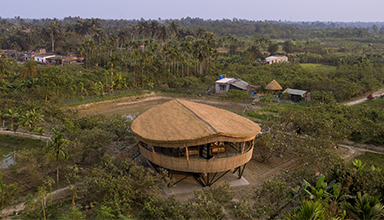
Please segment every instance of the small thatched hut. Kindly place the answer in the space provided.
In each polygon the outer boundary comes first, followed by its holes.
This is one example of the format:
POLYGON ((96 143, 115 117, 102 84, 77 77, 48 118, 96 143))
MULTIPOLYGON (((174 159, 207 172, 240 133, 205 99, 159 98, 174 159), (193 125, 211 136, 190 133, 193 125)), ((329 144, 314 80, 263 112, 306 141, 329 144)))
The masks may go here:
POLYGON ((275 79, 271 81, 265 88, 267 90, 272 90, 277 91, 282 90, 282 88, 276 80, 275 79))
POLYGON ((175 99, 152 108, 137 117, 133 122, 131 128, 138 140, 141 154, 154 165, 173 171, 178 171, 192 173, 204 186, 213 184, 216 180, 208 178, 210 173, 228 172, 232 169, 239 171, 239 178, 241 178, 246 163, 251 159, 254 145, 254 138, 260 131, 260 127, 255 123, 234 113, 207 105, 201 104, 179 99, 175 99))

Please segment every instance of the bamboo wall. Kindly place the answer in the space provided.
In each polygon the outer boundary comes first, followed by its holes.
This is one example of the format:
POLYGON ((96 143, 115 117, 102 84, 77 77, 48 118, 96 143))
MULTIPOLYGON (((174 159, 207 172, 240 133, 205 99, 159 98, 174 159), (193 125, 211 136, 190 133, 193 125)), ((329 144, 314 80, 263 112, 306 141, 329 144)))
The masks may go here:
POLYGON ((245 164, 252 158, 253 148, 252 146, 247 152, 245 152, 242 154, 231 157, 221 158, 213 158, 209 160, 201 159, 187 159, 186 157, 182 158, 178 158, 167 156, 160 154, 152 152, 143 147, 139 145, 141 153, 144 157, 155 164, 165 168, 178 171, 200 173, 210 173, 223 172, 240 166, 245 164))

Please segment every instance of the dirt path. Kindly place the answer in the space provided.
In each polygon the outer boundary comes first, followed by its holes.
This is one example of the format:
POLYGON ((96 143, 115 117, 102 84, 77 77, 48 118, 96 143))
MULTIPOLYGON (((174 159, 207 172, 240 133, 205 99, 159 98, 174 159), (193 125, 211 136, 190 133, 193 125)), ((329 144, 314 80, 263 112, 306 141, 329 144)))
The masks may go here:
POLYGON ((22 132, 15 132, 7 130, 1 129, 0 130, 0 134, 2 134, 14 136, 26 138, 37 139, 39 139, 43 141, 51 141, 51 137, 45 136, 36 135, 22 132))
MULTIPOLYGON (((25 206, 25 202, 19 204, 3 209, 0 214, 0 218, 4 218, 5 217, 13 214, 14 212, 17 215, 18 212, 22 211, 26 208, 25 206)), ((61 197, 65 197, 69 194, 68 193, 72 192, 69 187, 69 186, 62 188, 54 191, 51 193, 53 201, 61 198, 61 197)), ((46 200, 51 195, 49 195, 44 199, 46 200)), ((36 198, 35 201, 37 201, 36 198)))
MULTIPOLYGON (((367 100, 367 99, 366 95, 365 97, 357 99, 358 100, 351 101, 344 103, 345 105, 349 106, 358 104, 363 102, 367 100)), ((373 97, 377 97, 383 95, 384 95, 384 89, 381 89, 373 93, 372 94, 373 97)))

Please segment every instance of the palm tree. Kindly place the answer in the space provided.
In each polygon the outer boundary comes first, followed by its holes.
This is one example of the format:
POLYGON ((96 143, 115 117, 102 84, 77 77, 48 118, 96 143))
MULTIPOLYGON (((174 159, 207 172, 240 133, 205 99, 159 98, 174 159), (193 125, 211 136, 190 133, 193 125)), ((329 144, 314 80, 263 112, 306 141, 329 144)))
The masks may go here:
POLYGON ((55 43, 58 39, 60 37, 61 31, 61 26, 60 21, 54 21, 50 24, 49 28, 51 36, 52 44, 52 52, 54 52, 55 43))
POLYGON ((90 31, 89 30, 90 26, 88 22, 83 20, 84 19, 81 19, 77 20, 75 27, 75 32, 76 30, 77 34, 81 36, 81 39, 84 39, 86 34, 90 31))
POLYGON ((179 32, 179 27, 178 23, 174 20, 169 24, 169 27, 172 33, 171 39, 173 39, 177 37, 179 32))
POLYGON ((67 140, 63 139, 63 135, 62 133, 58 133, 55 131, 53 131, 53 138, 51 144, 47 146, 46 152, 49 153, 50 156, 53 157, 54 161, 56 161, 57 180, 57 185, 59 188, 59 170, 60 160, 66 160, 68 157, 68 155, 66 151, 66 141, 67 140))
POLYGON ((345 201, 341 203, 341 209, 348 211, 350 211, 353 215, 359 219, 378 219, 383 216, 384 216, 384 207, 379 198, 372 196, 371 198, 368 194, 364 194, 362 197, 360 192, 357 193, 357 197, 355 200, 355 204, 353 205, 345 201))
POLYGON ((9 64, 9 60, 7 56, 4 53, 0 52, 0 78, 1 76, 6 68, 7 68, 9 64))
POLYGON ((92 38, 96 44, 97 45, 98 45, 102 44, 105 40, 105 36, 104 29, 99 28, 99 30, 98 28, 92 38))
POLYGON ((30 79, 37 75, 37 71, 36 69, 38 64, 39 63, 32 59, 25 62, 24 66, 24 70, 21 75, 21 77, 25 79, 26 78, 30 79))
POLYGON ((143 52, 144 50, 144 38, 147 36, 149 28, 148 25, 147 21, 143 21, 139 22, 138 26, 139 26, 138 28, 139 32, 142 36, 143 52))
POLYGON ((88 27, 90 32, 95 32, 99 29, 101 28, 100 19, 96 18, 95 20, 95 18, 91 18, 90 23, 89 21, 88 27))
POLYGON ((159 23, 157 20, 152 20, 151 23, 151 33, 152 39, 156 38, 157 34, 158 36, 160 24, 159 23))
POLYGON ((163 47, 164 42, 166 41, 168 37, 166 27, 163 25, 161 25, 159 29, 158 35, 159 37, 162 41, 161 47, 163 47))
POLYGON ((118 35, 120 43, 120 48, 122 48, 126 41, 128 36, 127 30, 123 29, 124 30, 119 30, 118 35))
POLYGON ((283 44, 283 49, 286 53, 287 54, 293 51, 292 50, 293 45, 291 40, 286 40, 283 44))
POLYGON ((204 75, 203 74, 203 67, 202 63, 207 56, 207 54, 208 48, 206 43, 205 40, 200 39, 195 42, 193 46, 194 48, 194 52, 195 56, 198 60, 200 64, 200 76, 204 75))

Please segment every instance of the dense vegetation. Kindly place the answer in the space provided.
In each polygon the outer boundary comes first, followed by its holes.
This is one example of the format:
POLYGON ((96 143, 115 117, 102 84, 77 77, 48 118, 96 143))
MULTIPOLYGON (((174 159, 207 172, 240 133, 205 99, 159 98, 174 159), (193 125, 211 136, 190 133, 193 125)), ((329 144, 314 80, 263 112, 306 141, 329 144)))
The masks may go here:
MULTIPOLYGON (((2 48, 17 50, 8 57, 2 52, 0 58, 0 116, 9 130, 22 131, 53 137, 49 144, 16 137, 0 136, 0 144, 17 150, 14 156, 15 163, 3 171, 0 186, 1 208, 26 201, 26 208, 19 218, 84 219, 140 218, 145 219, 222 219, 225 215, 243 219, 268 218, 307 219, 311 215, 313 219, 376 218, 383 214, 380 199, 384 198, 382 163, 371 163, 371 160, 382 160, 376 155, 364 155, 354 162, 345 161, 337 154, 338 143, 347 139, 360 143, 384 145, 384 125, 383 100, 379 99, 349 107, 339 103, 384 87, 384 65, 381 51, 384 47, 384 30, 381 23, 291 23, 287 22, 230 20, 210 21, 196 19, 136 21, 70 18, 61 20, 0 19, 0 44, 2 48), (181 202, 172 197, 164 198, 160 188, 170 183, 166 172, 157 174, 141 164, 122 157, 120 153, 128 150, 135 141, 130 130, 131 119, 120 116, 81 116, 63 104, 63 100, 77 98, 81 100, 89 96, 102 97, 110 93, 119 96, 141 94, 148 90, 154 90, 182 92, 186 89, 201 94, 213 85, 219 75, 241 78, 250 83, 264 86, 275 78, 283 88, 305 89, 311 92, 313 102, 305 104, 279 104, 269 95, 262 96, 259 104, 264 109, 248 112, 247 116, 261 120, 264 133, 256 139, 255 156, 267 161, 274 157, 295 158, 297 166, 267 181, 250 195, 241 201, 231 200, 234 196, 228 184, 195 192, 188 201, 181 202), (21 52, 42 47, 62 55, 72 52, 85 57, 85 64, 64 66, 40 65, 33 61, 22 62, 21 52), (294 59, 289 63, 263 65, 258 62, 273 54, 284 54, 294 59), (70 186, 71 194, 60 200, 50 199, 52 190, 70 186), (369 204, 360 212, 358 206, 365 203, 369 204), (297 126, 301 129, 302 135, 296 135, 297 126)), ((237 103, 246 98, 240 92, 229 92, 228 97, 237 103)))

